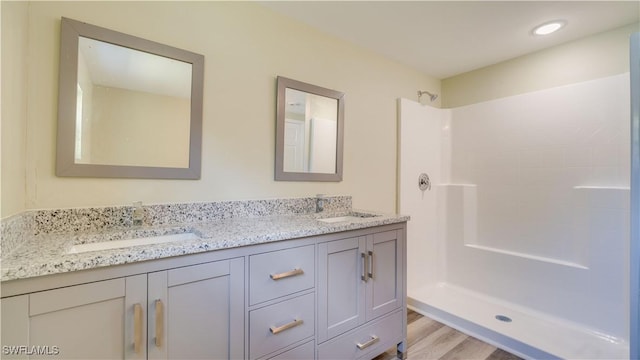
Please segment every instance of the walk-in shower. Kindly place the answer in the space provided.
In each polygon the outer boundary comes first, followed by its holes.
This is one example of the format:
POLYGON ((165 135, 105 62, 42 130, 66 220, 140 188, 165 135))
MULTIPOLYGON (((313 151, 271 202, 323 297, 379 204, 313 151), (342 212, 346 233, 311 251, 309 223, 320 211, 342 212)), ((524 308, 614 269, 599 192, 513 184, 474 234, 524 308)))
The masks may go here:
POLYGON ((629 73, 450 109, 438 109, 405 99, 399 99, 399 149, 398 212, 412 216, 408 226, 408 293, 410 306, 422 313, 527 358, 629 359, 629 212, 630 142, 629 119, 629 73), (431 190, 420 188, 419 175, 428 173, 431 190))

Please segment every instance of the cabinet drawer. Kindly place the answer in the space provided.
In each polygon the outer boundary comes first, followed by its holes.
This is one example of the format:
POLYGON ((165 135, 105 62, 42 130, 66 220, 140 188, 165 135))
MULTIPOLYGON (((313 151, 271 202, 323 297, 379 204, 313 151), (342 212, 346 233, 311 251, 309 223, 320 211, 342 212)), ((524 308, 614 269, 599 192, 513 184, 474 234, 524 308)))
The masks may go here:
POLYGON ((268 360, 314 360, 314 353, 315 349, 314 345, 314 341, 310 341, 294 348, 271 358, 268 360))
POLYGON ((314 245, 299 247, 271 252, 251 256, 249 261, 250 267, 249 285, 250 305, 253 305, 310 288, 314 287, 315 270, 315 249, 314 245))
POLYGON ((403 332, 402 325, 403 324, 402 317, 403 312, 400 311, 383 318, 372 323, 340 336, 319 346, 318 351, 318 359, 355 359, 367 355, 375 355, 374 351, 383 352, 390 347, 401 341, 403 332))
POLYGON ((301 296, 255 310, 249 312, 249 352, 251 358, 258 358, 299 341, 314 335, 315 324, 314 321, 314 293, 301 296))

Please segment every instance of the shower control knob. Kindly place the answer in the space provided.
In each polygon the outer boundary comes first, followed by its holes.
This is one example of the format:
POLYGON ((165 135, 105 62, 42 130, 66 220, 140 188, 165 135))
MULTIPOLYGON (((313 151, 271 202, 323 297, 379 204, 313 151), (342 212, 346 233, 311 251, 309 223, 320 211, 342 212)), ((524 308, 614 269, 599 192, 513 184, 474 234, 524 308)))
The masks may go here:
POLYGON ((418 185, 420 190, 423 191, 427 190, 431 190, 431 182, 429 176, 425 173, 421 173, 419 176, 418 181, 418 185))

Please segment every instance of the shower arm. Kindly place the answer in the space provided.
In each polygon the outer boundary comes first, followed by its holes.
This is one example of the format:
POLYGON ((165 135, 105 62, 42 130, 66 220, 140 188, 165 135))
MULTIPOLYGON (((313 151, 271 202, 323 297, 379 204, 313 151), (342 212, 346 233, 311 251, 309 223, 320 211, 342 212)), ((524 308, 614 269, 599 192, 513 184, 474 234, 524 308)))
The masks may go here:
POLYGON ((427 91, 422 91, 418 90, 417 92, 418 96, 418 100, 419 102, 423 94, 424 95, 428 95, 431 102, 435 101, 438 97, 438 94, 434 94, 427 91))

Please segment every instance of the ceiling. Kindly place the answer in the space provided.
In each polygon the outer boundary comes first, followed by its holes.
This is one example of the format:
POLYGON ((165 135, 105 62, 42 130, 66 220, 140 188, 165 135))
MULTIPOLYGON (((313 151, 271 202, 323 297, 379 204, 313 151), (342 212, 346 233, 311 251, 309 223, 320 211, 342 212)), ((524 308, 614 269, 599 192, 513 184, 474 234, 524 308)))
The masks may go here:
POLYGON ((79 60, 85 63, 93 85, 98 85, 106 87, 123 89, 186 99, 190 99, 191 93, 192 67, 189 63, 101 41, 80 36, 78 41, 79 55, 79 60))
POLYGON ((640 1, 264 1, 262 5, 323 31, 415 68, 429 75, 442 79, 497 63, 566 42, 640 21, 640 1), (562 18, 569 23, 557 33, 543 37, 531 35, 532 28, 542 23, 562 18))

